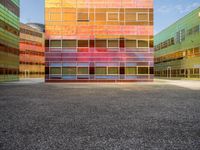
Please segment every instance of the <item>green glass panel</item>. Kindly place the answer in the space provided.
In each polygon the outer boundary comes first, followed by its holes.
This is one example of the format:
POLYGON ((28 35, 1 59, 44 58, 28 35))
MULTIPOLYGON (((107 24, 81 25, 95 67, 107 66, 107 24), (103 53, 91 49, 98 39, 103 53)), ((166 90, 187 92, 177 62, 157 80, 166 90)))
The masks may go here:
POLYGON ((76 74, 76 67, 64 67, 62 70, 62 74, 67 75, 72 75, 76 74))
POLYGON ((135 67, 126 67, 125 70, 125 74, 129 75, 130 74, 137 74, 137 68, 135 67))
POLYGON ((99 67, 95 68, 95 74, 103 75, 107 74, 106 67, 99 67))
POLYGON ((119 74, 119 68, 117 67, 109 67, 108 70, 108 74, 119 74))

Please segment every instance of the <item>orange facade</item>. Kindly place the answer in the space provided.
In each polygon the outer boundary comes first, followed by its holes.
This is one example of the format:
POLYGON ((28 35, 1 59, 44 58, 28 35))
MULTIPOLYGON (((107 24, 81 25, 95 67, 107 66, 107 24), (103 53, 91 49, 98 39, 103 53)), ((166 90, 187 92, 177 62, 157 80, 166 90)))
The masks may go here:
POLYGON ((44 33, 27 25, 23 24, 21 24, 20 27, 20 77, 23 78, 39 78, 44 77, 44 33))

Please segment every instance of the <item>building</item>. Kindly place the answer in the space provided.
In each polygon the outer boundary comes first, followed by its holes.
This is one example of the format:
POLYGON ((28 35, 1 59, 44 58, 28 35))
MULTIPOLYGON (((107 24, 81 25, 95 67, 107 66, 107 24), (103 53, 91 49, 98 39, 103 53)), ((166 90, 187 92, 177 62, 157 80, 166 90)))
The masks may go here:
POLYGON ((39 30, 41 29, 30 27, 29 25, 23 24, 21 22, 20 27, 20 68, 19 66, 20 76, 22 78, 39 78, 44 77, 44 53, 45 49, 44 44, 44 33, 39 30))
POLYGON ((85 0, 45 0, 45 8, 46 56, 46 65, 45 69, 46 75, 46 82, 62 82, 73 81, 81 82, 88 81, 92 82, 103 81, 153 81, 153 69, 154 65, 153 58, 153 0, 113 0, 103 1, 95 0, 91 1, 85 0))
POLYGON ((44 24, 36 23, 29 23, 25 24, 27 25, 38 30, 42 32, 45 32, 44 28, 45 30, 45 28, 44 24))
POLYGON ((159 33, 155 36, 155 75, 159 77, 172 78, 200 78, 200 7, 199 7, 167 28, 159 33))
POLYGON ((0 0, 0 82, 5 81, 10 81, 17 80, 19 79, 18 75, 19 65, 19 0, 0 0))

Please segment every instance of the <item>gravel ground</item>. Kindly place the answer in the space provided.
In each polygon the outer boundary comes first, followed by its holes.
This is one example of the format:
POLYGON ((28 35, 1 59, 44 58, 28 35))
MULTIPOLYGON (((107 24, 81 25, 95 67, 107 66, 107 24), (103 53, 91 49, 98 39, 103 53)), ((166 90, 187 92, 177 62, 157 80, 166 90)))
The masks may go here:
POLYGON ((18 83, 0 84, 0 150, 79 150, 83 149, 100 150, 122 150, 120 149, 153 150, 200 150, 200 90, 193 90, 170 84, 165 82, 155 83, 114 84, 108 84, 104 83, 96 84, 46 84, 41 82, 17 84, 18 83))

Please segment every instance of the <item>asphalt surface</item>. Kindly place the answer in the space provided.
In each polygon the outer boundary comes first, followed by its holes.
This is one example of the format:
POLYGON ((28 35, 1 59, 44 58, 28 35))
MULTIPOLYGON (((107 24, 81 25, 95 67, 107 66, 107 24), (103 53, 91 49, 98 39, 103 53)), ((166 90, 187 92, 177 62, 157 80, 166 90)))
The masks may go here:
POLYGON ((130 149, 137 150, 200 150, 200 90, 194 90, 187 88, 174 85, 164 82, 148 83, 118 84, 108 84, 104 83, 96 84, 47 84, 39 82, 33 82, 29 83, 24 82, 20 84, 16 83, 0 84, 0 150, 83 150, 103 150, 126 150, 130 149))

